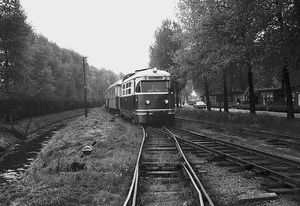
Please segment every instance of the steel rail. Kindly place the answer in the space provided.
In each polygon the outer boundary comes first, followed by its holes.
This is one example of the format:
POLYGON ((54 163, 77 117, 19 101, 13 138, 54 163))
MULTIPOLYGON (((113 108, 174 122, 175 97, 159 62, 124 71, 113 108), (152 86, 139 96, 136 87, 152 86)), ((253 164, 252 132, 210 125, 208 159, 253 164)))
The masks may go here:
MULTIPOLYGON (((300 187, 300 180, 295 179, 285 175, 279 173, 273 170, 245 160, 233 156, 205 146, 198 143, 195 143, 175 135, 178 139, 189 144, 193 146, 198 147, 213 154, 222 155, 229 161, 233 162, 242 166, 250 165, 253 167, 252 169, 259 172, 263 171, 267 171, 271 174, 269 176, 279 181, 283 181, 286 184, 292 187, 300 187)), ((215 142, 225 143, 223 144, 225 145, 233 147, 237 149, 241 149, 246 150, 251 153, 266 158, 268 158, 286 163, 285 161, 295 163, 290 165, 295 166, 299 169, 300 162, 282 158, 271 154, 252 149, 239 145, 222 140, 217 140, 214 138, 203 135, 198 133, 180 129, 180 130, 196 135, 202 136, 206 138, 211 139, 215 142)))
MULTIPOLYGON (((184 129, 179 129, 181 130, 197 136, 201 136, 210 139, 214 140, 212 141, 214 142, 229 146, 233 147, 237 149, 242 149, 246 151, 254 153, 263 157, 267 157, 273 160, 280 161, 284 162, 296 167, 300 168, 300 162, 295 160, 285 158, 266 152, 264 152, 254 149, 241 145, 235 143, 229 142, 225 140, 222 140, 212 137, 195 132, 186 130, 184 129)), ((180 128, 175 128, 178 129, 180 128)))
POLYGON ((193 185, 196 190, 198 194, 200 205, 200 206, 204 206, 203 198, 202 195, 201 191, 198 187, 193 177, 189 171, 189 169, 183 164, 182 163, 183 167, 188 175, 193 184, 193 185))
POLYGON ((176 143, 176 147, 177 147, 180 153, 180 154, 184 160, 183 166, 187 172, 194 186, 198 193, 200 204, 201 206, 204 205, 202 192, 209 205, 210 206, 214 206, 214 204, 210 198, 204 187, 193 169, 186 157, 175 135, 169 130, 165 127, 163 128, 172 136, 176 143), (196 182, 197 184, 197 185, 195 184, 196 182), (200 189, 198 188, 199 186, 200 188, 200 189), (191 173, 193 174, 190 174, 191 173))
POLYGON ((141 125, 141 128, 143 132, 143 139, 140 148, 138 156, 137 161, 135 168, 134 174, 131 185, 129 191, 129 192, 125 201, 123 205, 123 206, 127 206, 129 203, 131 196, 132 198, 132 206, 134 206, 136 205, 137 189, 139 177, 139 165, 142 149, 144 145, 145 139, 147 135, 145 132, 144 126, 143 128, 141 125))

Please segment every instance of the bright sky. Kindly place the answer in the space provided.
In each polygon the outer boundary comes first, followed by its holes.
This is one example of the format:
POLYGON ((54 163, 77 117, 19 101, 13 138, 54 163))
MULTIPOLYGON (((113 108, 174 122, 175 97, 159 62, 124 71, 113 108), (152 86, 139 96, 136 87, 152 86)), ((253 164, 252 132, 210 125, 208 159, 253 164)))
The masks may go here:
POLYGON ((87 56, 87 62, 95 67, 99 69, 103 68, 114 71, 118 75, 121 71, 125 74, 135 71, 135 70, 148 67, 149 59, 149 47, 154 41, 154 31, 161 26, 163 20, 168 18, 175 20, 175 10, 178 0, 77 0, 20 0, 22 6, 25 11, 28 18, 28 22, 32 25, 36 33, 43 35, 53 42, 63 48, 71 49, 84 56, 87 56))

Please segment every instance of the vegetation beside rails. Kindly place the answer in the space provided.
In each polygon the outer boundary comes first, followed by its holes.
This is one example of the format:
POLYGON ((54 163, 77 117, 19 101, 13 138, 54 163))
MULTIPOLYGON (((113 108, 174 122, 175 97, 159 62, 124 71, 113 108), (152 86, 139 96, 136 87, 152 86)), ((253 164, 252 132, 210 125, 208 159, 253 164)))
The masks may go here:
MULTIPOLYGON (((282 112, 287 112, 287 106, 285 105, 255 105, 256 112, 257 111, 265 111, 282 112)), ((250 105, 248 104, 241 104, 237 105, 236 103, 232 104, 229 104, 229 108, 234 108, 246 110, 250 110, 250 105)), ((294 113, 300 113, 300 106, 293 105, 294 113)), ((220 107, 219 104, 213 103, 211 106, 215 108, 219 108, 220 107)), ((221 107, 224 108, 223 104, 222 103, 221 107)))
POLYGON ((300 126, 299 128, 300 121, 299 119, 287 120, 286 118, 267 115, 268 114, 257 114, 255 115, 246 113, 242 113, 236 112, 237 113, 229 112, 212 111, 202 110, 198 110, 190 109, 192 110, 180 109, 176 109, 176 117, 180 117, 190 119, 214 123, 227 127, 238 128, 247 128, 251 129, 262 130, 272 132, 279 134, 289 135, 294 136, 298 136, 300 131, 300 126))
POLYGON ((21 141, 26 140, 25 134, 31 134, 51 124, 67 119, 73 118, 82 115, 84 115, 84 109, 76 109, 78 110, 65 111, 63 112, 46 115, 34 117, 32 119, 30 118, 19 120, 13 123, 13 126, 9 124, 0 123, 0 152, 2 152, 9 147, 17 142, 21 140, 21 141))
POLYGON ((40 129, 45 127, 51 124, 56 123, 63 120, 68 119, 82 115, 84 115, 84 109, 79 109, 75 110, 66 111, 58 113, 57 113, 39 116, 34 117, 20 120, 14 122, 13 126, 9 124, 2 124, 1 127, 2 128, 9 132, 17 134, 17 137, 23 137, 27 129, 27 134, 31 134, 39 130, 40 129))
POLYGON ((21 180, 12 183, 3 188, 0 194, 0 202, 6 205, 107 205, 116 206, 122 205, 126 198, 130 186, 141 141, 142 133, 140 127, 125 122, 118 118, 112 122, 114 116, 108 113, 103 108, 93 108, 86 119, 83 115, 72 122, 65 128, 57 132, 47 145, 39 154, 21 180), (96 142, 90 155, 82 157, 82 150, 84 146, 90 145, 96 142))

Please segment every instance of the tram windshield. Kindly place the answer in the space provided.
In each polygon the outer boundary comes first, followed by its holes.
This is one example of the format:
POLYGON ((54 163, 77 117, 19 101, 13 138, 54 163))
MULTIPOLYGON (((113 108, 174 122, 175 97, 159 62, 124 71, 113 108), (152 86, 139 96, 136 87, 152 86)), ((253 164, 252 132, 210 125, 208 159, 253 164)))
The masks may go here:
POLYGON ((138 83, 136 87, 136 92, 168 92, 169 88, 169 81, 142 81, 138 83))

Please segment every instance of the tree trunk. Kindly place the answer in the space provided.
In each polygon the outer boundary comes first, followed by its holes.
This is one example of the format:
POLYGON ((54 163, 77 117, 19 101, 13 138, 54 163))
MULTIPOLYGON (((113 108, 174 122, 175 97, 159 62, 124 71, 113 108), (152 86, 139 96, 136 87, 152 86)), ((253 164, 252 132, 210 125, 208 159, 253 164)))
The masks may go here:
POLYGON ((8 52, 9 51, 5 50, 5 56, 4 71, 4 94, 7 96, 9 96, 9 76, 8 72, 9 68, 8 56, 8 52))
POLYGON ((206 100, 207 110, 210 111, 211 111, 211 107, 209 95, 209 87, 207 81, 205 84, 205 92, 206 100))
POLYGON ((249 93, 250 107, 250 114, 255 114, 255 98, 254 94, 253 79, 252 74, 253 76, 251 62, 249 59, 247 62, 248 78, 249 93))
POLYGON ((228 103, 228 98, 227 85, 225 73, 223 77, 223 82, 224 96, 224 112, 229 112, 228 103))
POLYGON ((175 99, 177 107, 181 106, 179 104, 179 96, 178 85, 177 81, 173 81, 175 82, 175 89, 176 95, 175 93, 176 99, 175 99))
POLYGON ((280 97, 282 102, 284 102, 282 100, 284 100, 285 94, 284 95, 285 91, 284 93, 285 89, 285 80, 283 79, 285 79, 284 75, 284 71, 281 79, 281 90, 280 94, 281 96, 280 97))
POLYGON ((294 119, 294 115, 293 104, 291 90, 290 82, 289 73, 287 65, 285 65, 283 69, 284 78, 286 91, 287 103, 287 119, 294 119))
POLYGON ((10 115, 8 116, 10 116, 11 130, 14 131, 14 127, 13 118, 13 112, 11 111, 10 115))

